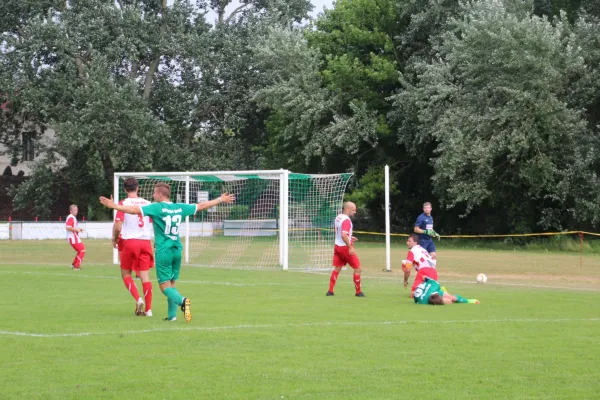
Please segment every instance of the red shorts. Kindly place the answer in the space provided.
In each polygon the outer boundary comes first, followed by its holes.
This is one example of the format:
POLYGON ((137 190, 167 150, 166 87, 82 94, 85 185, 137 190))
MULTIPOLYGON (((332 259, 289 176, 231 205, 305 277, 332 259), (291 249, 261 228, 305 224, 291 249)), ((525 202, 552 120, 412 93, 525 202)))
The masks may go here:
POLYGON ((333 263, 331 264, 335 267, 343 267, 347 264, 354 269, 360 268, 360 261, 356 254, 350 255, 349 252, 349 248, 346 246, 341 246, 335 245, 334 250, 333 263))
POLYGON ((437 280, 438 278, 437 270, 434 268, 427 267, 427 268, 420 268, 415 278, 415 280, 411 289, 411 293, 415 291, 418 285, 422 283, 423 282, 425 277, 428 277, 432 279, 437 280))
POLYGON ((123 250, 125 242, 125 240, 120 237, 118 238, 117 245, 118 251, 120 254, 123 250))
POLYGON ((121 259, 120 269, 130 271, 146 271, 154 267, 154 260, 152 248, 150 240, 129 239, 127 240, 122 240, 123 243, 120 255, 121 259))

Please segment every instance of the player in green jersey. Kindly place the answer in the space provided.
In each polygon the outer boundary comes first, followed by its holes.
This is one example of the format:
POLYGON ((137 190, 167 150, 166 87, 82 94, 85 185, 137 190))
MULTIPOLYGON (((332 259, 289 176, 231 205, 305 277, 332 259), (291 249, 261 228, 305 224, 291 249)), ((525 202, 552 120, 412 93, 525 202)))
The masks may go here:
POLYGON ((118 205, 113 202, 112 198, 100 197, 100 202, 106 207, 131 214, 151 217, 153 223, 155 246, 155 264, 159 287, 168 300, 168 316, 165 320, 172 321, 176 320, 177 306, 181 306, 186 322, 190 322, 192 318, 190 307, 191 303, 190 299, 182 296, 175 287, 176 282, 179 278, 182 246, 179 237, 179 227, 186 217, 193 215, 197 212, 208 209, 222 203, 232 203, 236 196, 225 193, 216 199, 196 204, 174 203, 170 202, 170 186, 162 181, 155 185, 153 195, 155 203, 144 206, 130 206, 118 205))
POLYGON ((442 305, 457 303, 461 303, 480 304, 479 300, 473 299, 467 299, 459 295, 452 295, 442 290, 439 283, 435 280, 428 277, 425 277, 423 282, 418 285, 414 293, 414 299, 415 303, 419 304, 442 305))

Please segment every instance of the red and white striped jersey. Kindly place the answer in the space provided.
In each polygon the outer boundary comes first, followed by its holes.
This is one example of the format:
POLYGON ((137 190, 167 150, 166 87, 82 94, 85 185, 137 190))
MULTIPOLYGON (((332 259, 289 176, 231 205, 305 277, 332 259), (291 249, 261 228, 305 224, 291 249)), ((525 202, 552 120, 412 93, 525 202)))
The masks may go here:
POLYGON ((424 248, 419 245, 416 245, 410 249, 407 256, 407 261, 412 263, 416 271, 422 268, 436 268, 436 262, 424 248))
MULTIPOLYGON (((130 239, 151 240, 153 232, 151 221, 149 217, 144 217, 141 215, 133 215, 118 211, 115 217, 115 222, 119 221, 123 222, 121 233, 121 238, 125 240, 130 239)), ((119 202, 119 205, 136 206, 144 206, 152 203, 140 197, 136 198, 127 198, 119 202)))
MULTIPOLYGON (((80 233, 67 230, 67 240, 68 240, 70 244, 77 244, 82 242, 79 236, 79 234, 80 233)), ((76 217, 71 214, 66 218, 66 227, 77 228, 78 226, 78 222, 76 217)))
POLYGON ((336 218, 334 223, 335 231, 335 245, 342 246, 346 246, 346 245, 342 238, 342 233, 347 233, 350 240, 351 240, 352 236, 353 225, 350 219, 347 215, 343 214, 339 214, 336 218))

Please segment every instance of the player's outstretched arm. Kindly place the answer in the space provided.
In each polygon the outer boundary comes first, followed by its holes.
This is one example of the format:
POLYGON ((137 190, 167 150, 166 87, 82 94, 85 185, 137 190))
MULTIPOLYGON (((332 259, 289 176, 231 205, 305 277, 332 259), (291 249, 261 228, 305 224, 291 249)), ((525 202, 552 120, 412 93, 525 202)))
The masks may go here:
POLYGON ((202 211, 223 203, 231 203, 235 201, 235 195, 227 193, 223 193, 221 196, 213 200, 199 203, 197 205, 197 211, 202 211))
POLYGON ((136 206, 132 206, 120 205, 114 203, 112 197, 112 195, 110 198, 102 197, 99 198, 100 201, 105 207, 113 209, 124 212, 124 213, 136 215, 141 215, 141 211, 140 207, 136 206))

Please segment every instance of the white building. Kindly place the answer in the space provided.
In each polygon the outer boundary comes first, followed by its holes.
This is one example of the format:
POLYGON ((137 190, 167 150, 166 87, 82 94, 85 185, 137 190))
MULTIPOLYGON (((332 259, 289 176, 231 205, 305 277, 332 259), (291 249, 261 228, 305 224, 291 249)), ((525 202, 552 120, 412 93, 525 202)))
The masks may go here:
MULTIPOLYGON (((25 130, 21 133, 21 148, 20 161, 15 165, 11 165, 11 159, 10 154, 4 154, 6 148, 0 144, 0 174, 2 174, 9 165, 13 175, 17 175, 21 171, 23 171, 24 175, 30 175, 34 162, 39 159, 42 155, 36 147, 33 139, 30 133, 25 130)), ((54 139, 55 133, 53 129, 47 129, 40 141, 41 143, 48 144, 54 139)), ((7 103, 0 104, 0 112, 8 108, 7 103)))

